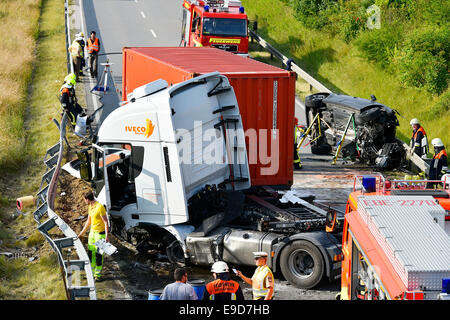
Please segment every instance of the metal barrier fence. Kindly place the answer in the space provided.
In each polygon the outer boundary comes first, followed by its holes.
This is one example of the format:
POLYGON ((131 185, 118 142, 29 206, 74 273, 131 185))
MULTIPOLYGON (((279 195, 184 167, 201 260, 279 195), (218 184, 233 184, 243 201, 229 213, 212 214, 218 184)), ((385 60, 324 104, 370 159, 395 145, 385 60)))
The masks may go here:
POLYGON ((57 255, 61 270, 68 299, 72 300, 81 297, 89 298, 92 300, 96 300, 96 293, 94 280, 89 258, 83 245, 75 232, 58 216, 54 210, 54 203, 56 194, 57 186, 64 150, 64 144, 66 132, 67 115, 65 112, 60 124, 54 119, 60 131, 60 137, 59 142, 47 150, 43 161, 47 168, 42 178, 40 189, 36 196, 37 200, 36 202, 37 208, 34 212, 33 216, 38 225, 37 229, 49 243, 57 255), (57 226, 65 236, 59 239, 57 234, 51 234, 48 232, 57 226), (77 259, 69 260, 72 253, 71 248, 75 248, 77 259), (82 285, 80 282, 84 272, 86 285, 82 285), (47 220, 41 223, 41 219, 47 214, 47 220), (66 252, 62 249, 68 249, 66 252), (66 259, 63 258, 66 253, 66 259))
MULTIPOLYGON (((57 255, 61 270, 66 291, 67 299, 72 300, 79 298, 88 298, 92 300, 96 300, 96 293, 95 284, 89 258, 85 249, 82 243, 75 232, 58 216, 54 210, 54 205, 57 188, 57 184, 64 152, 64 140, 68 144, 66 138, 66 127, 68 115, 64 113, 60 125, 54 118, 54 121, 60 132, 60 138, 58 143, 48 149, 44 157, 43 161, 46 166, 46 171, 42 177, 40 188, 36 196, 36 203, 37 209, 34 211, 33 216, 38 225, 37 229, 49 243, 57 255), (57 234, 48 233, 57 226, 61 232, 65 235, 60 239, 57 234), (72 248, 76 250, 77 258, 71 260, 72 248), (40 222, 46 214, 47 220, 40 222)), ((68 11, 68 5, 67 0, 65 0, 66 32, 66 41, 70 45, 70 35, 68 11)), ((71 71, 72 63, 69 55, 68 71, 71 71)))

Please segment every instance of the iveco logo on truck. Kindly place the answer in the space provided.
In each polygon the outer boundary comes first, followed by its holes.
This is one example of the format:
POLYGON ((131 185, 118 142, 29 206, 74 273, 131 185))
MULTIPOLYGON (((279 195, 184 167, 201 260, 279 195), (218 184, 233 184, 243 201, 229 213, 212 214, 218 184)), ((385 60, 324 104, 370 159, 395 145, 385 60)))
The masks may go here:
POLYGON ((125 126, 125 132, 132 132, 138 135, 143 135, 147 138, 149 138, 153 133, 155 126, 156 125, 153 125, 151 120, 147 119, 146 120, 146 126, 125 126))

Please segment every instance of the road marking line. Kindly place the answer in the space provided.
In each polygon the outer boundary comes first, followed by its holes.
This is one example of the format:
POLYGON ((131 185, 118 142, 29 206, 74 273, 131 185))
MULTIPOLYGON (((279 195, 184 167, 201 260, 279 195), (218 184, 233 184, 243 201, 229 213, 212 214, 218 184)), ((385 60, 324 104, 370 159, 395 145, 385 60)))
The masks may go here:
POLYGON ((150 29, 151 32, 154 37, 157 38, 156 34, 153 29, 150 29))
POLYGON ((141 14, 144 19, 146 18, 145 14, 143 13, 145 12, 140 11, 141 14))

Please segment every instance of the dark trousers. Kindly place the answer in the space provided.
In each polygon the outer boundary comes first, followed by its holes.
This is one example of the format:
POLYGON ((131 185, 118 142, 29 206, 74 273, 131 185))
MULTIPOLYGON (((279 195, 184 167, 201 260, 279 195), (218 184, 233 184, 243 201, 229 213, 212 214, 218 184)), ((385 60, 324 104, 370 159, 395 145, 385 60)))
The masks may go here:
POLYGON ((91 77, 97 77, 98 75, 98 54, 96 53, 90 53, 89 56, 89 68, 91 77))
POLYGON ((301 167, 301 162, 298 150, 297 151, 297 146, 298 145, 294 144, 294 159, 293 164, 294 162, 294 168, 296 169, 300 169, 301 167))

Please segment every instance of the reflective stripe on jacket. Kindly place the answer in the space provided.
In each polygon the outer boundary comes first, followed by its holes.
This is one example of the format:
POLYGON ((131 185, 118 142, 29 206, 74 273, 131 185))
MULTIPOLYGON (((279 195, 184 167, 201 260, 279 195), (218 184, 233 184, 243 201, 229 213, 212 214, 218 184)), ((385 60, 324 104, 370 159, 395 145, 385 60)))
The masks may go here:
POLYGON ((87 43, 88 53, 98 52, 99 50, 99 40, 96 36, 93 44, 91 38, 88 38, 87 43))
POLYGON ((252 278, 252 282, 253 296, 254 300, 256 300, 260 298, 264 298, 268 295, 269 291, 269 287, 267 287, 266 280, 269 275, 273 278, 273 275, 270 269, 267 265, 263 265, 265 266, 260 266, 256 269, 254 274, 252 278))
MULTIPOLYGON (((239 285, 236 281, 230 280, 224 280, 218 279, 211 282, 206 285, 206 290, 209 296, 209 300, 237 300, 237 294, 240 289, 239 285)), ((242 300, 243 296, 241 291, 240 293, 240 297, 238 297, 238 300, 242 300)))
POLYGON ((434 155, 432 160, 430 164, 429 175, 429 179, 432 180, 438 180, 440 179, 442 175, 446 173, 448 169, 447 162, 447 154, 445 149, 444 149, 434 155))
POLYGON ((427 149, 425 150, 423 150, 428 152, 428 144, 426 136, 426 133, 423 127, 419 127, 415 132, 413 130, 413 134, 411 139, 413 144, 412 146, 419 147, 423 147, 427 149))
POLYGON ((81 45, 77 42, 79 41, 74 40, 69 48, 69 50, 70 54, 74 57, 81 57, 82 55, 82 50, 81 45))

